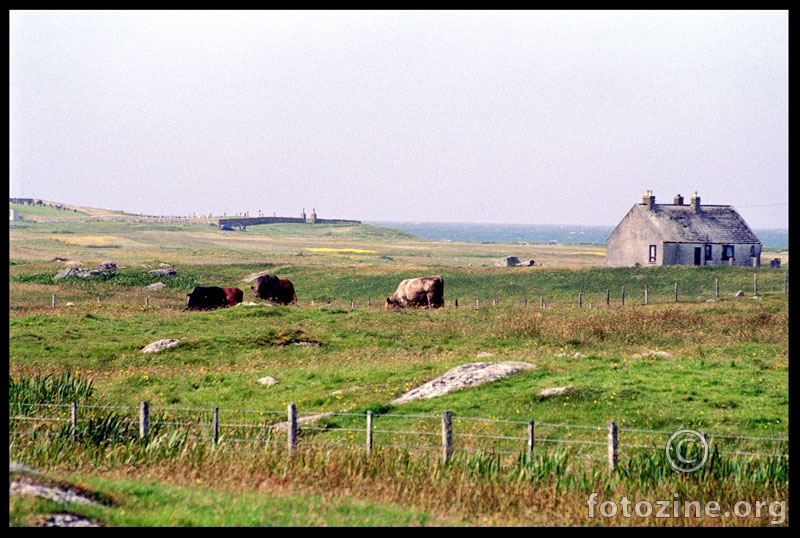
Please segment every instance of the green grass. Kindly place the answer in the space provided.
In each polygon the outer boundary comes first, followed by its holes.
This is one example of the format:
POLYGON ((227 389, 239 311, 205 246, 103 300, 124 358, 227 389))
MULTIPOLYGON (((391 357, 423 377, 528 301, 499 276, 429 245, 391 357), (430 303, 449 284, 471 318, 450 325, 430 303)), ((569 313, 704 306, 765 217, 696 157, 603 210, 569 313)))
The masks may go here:
MULTIPOLYGON (((326 497, 318 495, 288 494, 268 494, 258 491, 248 491, 234 497, 202 478, 195 479, 191 485, 176 486, 160 480, 109 479, 89 478, 84 482, 80 477, 73 477, 91 492, 108 491, 113 501, 104 506, 81 507, 77 510, 85 517, 115 527, 271 527, 362 526, 452 526, 464 523, 437 518, 422 510, 410 510, 403 507, 356 500, 344 497, 326 497)), ((9 510, 10 527, 31 526, 43 515, 60 511, 63 507, 54 501, 34 500, 12 495, 9 510)))
MULTIPOLYGON (((779 460, 721 455, 705 475, 681 479, 658 458, 659 433, 689 427, 713 434, 724 451, 727 436, 788 437, 788 294, 783 291, 785 271, 723 267, 604 268, 593 252, 603 247, 437 243, 371 227, 272 225, 225 233, 197 223, 113 222, 104 223, 10 223, 9 304, 9 369, 11 402, 66 403, 70 398, 95 407, 84 417, 98 433, 85 436, 78 451, 65 428, 57 438, 10 436, 10 456, 54 477, 95 489, 119 501, 115 507, 88 508, 94 518, 115 526, 298 526, 599 525, 605 522, 587 519, 585 499, 590 491, 671 499, 673 492, 696 499, 788 498, 788 480, 779 460), (284 414, 290 401, 302 413, 334 413, 300 439, 312 443, 290 460, 282 449, 248 457, 223 442, 218 451, 160 425, 147 443, 138 442, 134 425, 141 401, 147 401, 157 416, 218 408, 229 424, 246 411, 284 414), (435 453, 380 451, 366 462, 360 431, 368 409, 385 428, 390 415, 430 417, 409 420, 403 428, 438 430, 437 416, 452 411, 457 444, 470 447, 444 468, 435 453), (525 361, 537 369, 435 398, 394 406, 390 400, 460 364, 482 361, 525 361), (382 305, 401 279, 424 274, 444 276, 446 309, 385 312, 382 305), (571 443, 537 444, 535 462, 521 463, 487 452, 470 436, 523 436, 528 419, 537 422, 537 436, 571 443), (610 476, 602 463, 586 465, 577 442, 598 435, 610 420, 619 423, 623 446, 619 472, 610 476), (181 312, 194 285, 239 286, 255 305, 205 312, 181 312), (264 270, 294 281, 300 305, 276 307, 254 299, 246 277, 264 270), (100 277, 51 279, 65 264, 56 257, 92 266, 111 258, 121 268, 100 277), (493 267, 492 259, 526 249, 545 265, 528 268, 493 267), (143 346, 163 338, 180 338, 180 344, 154 354, 140 353, 143 346), (172 263, 177 276, 155 278, 147 271, 172 263), (563 394, 543 398, 539 393, 550 387, 568 387, 563 394), (353 451, 325 449, 327 443, 352 443, 353 451), (268 388, 255 382, 268 374, 278 381, 268 388), (107 259, 93 245, 115 245, 107 259), (168 285, 160 291, 144 289, 157 280, 168 285)), ((12 498, 10 525, 28 525, 35 514, 54 511, 52 503, 12 498)), ((763 520, 705 520, 681 524, 769 525, 763 520)), ((679 522, 616 519, 614 525, 675 525, 679 522)), ((766 453, 756 442, 746 448, 766 453)))

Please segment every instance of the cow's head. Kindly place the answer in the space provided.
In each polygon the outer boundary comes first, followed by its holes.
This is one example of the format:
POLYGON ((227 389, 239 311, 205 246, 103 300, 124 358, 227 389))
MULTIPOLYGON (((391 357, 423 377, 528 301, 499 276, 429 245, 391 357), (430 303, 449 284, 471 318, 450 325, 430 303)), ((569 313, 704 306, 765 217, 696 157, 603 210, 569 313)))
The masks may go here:
POLYGON ((187 294, 187 298, 188 297, 186 310, 202 308, 204 295, 199 288, 195 288, 192 292, 187 294))

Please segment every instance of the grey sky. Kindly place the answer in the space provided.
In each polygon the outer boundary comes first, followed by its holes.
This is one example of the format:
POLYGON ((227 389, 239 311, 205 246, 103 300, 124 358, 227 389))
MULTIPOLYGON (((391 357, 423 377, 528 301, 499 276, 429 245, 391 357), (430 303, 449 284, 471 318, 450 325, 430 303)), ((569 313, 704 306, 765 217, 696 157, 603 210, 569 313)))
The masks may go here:
POLYGON ((752 228, 788 228, 788 11, 9 11, 10 195, 154 215, 235 214, 294 216, 315 209, 319 217, 363 220, 615 225, 649 188, 661 204, 697 191, 704 204, 733 204, 752 228))

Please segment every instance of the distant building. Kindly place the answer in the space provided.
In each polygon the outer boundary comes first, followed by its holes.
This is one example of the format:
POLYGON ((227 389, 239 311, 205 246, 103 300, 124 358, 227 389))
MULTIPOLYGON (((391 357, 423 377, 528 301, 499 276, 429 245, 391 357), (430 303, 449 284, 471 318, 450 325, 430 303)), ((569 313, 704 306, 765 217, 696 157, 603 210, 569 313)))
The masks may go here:
POLYGON ((608 237, 606 266, 613 267, 678 265, 730 265, 760 267, 762 244, 732 205, 701 205, 700 197, 695 192, 688 205, 684 204, 684 199, 680 194, 675 197, 672 204, 656 204, 652 191, 647 190, 641 203, 634 205, 608 237))
POLYGON ((10 221, 15 221, 20 219, 18 211, 15 209, 11 208, 10 211, 10 221))

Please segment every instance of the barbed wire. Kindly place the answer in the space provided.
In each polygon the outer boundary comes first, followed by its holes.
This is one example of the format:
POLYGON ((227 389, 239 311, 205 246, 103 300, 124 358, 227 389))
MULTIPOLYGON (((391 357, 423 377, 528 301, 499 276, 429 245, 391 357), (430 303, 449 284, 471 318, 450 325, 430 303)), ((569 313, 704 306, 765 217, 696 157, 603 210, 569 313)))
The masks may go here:
MULTIPOLYGON (((224 411, 218 408, 177 408, 163 407, 150 410, 163 415, 174 413, 191 413, 199 415, 193 420, 154 420, 152 426, 163 426, 208 429, 211 424, 209 415, 216 409, 221 415, 224 411)), ((525 437, 467 432, 453 432, 453 437, 468 440, 485 440, 524 444, 529 439, 525 437)), ((789 443, 788 437, 763 437, 744 435, 717 434, 703 432, 711 440, 773 442, 789 443)), ((372 434, 379 437, 388 435, 396 438, 402 436, 423 438, 441 435, 440 431, 429 431, 393 429, 372 429, 372 434)), ((216 425, 222 430, 252 429, 265 430, 269 436, 277 426, 284 426, 286 422, 268 424, 262 423, 222 422, 216 425)), ((10 413, 9 423, 55 423, 68 424, 73 417, 28 416, 10 413)), ((545 427, 570 430, 607 431, 608 426, 562 423, 534 423, 534 428, 545 427)), ((535 443, 549 443, 602 446, 608 443, 589 439, 534 437, 535 443)), ((453 417, 454 422, 478 422, 492 424, 528 425, 530 421, 521 421, 480 417, 453 417)), ((333 429, 305 424, 301 429, 307 432, 365 433, 365 428, 337 427, 333 429)), ((372 417, 381 419, 414 420, 442 419, 436 415, 377 414, 372 417)), ((228 443, 273 443, 282 444, 287 441, 270 438, 238 437, 227 438, 221 436, 228 443)), ((73 404, 10 404, 10 409, 24 407, 48 408, 58 410, 72 410, 73 404)), ((675 431, 668 431, 619 427, 619 433, 635 433, 662 436, 672 435, 675 431)), ((227 409, 223 413, 234 414, 284 415, 284 412, 275 410, 227 409)), ((727 450, 719 453, 735 455, 774 457, 789 455, 746 450, 727 450)), ((81 405, 75 407, 85 409, 111 409, 139 412, 141 406, 81 405)), ((384 443, 379 446, 390 448, 441 449, 441 446, 384 443)), ((337 412, 327 412, 324 417, 347 417, 365 419, 367 413, 337 412)), ((637 444, 619 443, 618 447, 661 451, 662 447, 637 444)), ((339 446, 362 446, 344 441, 326 441, 307 439, 304 444, 318 444, 333 443, 339 446)), ((213 435, 188 435, 189 438, 204 441, 216 441, 213 435)), ((120 423, 132 427, 139 423, 135 420, 124 420, 120 423)), ((485 447, 452 447, 458 450, 479 450, 485 447)), ((48 435, 52 433, 37 428, 34 433, 48 435)), ((306 417, 321 417, 320 413, 307 413, 306 417)), ((493 452, 504 452, 494 448, 493 452)))

